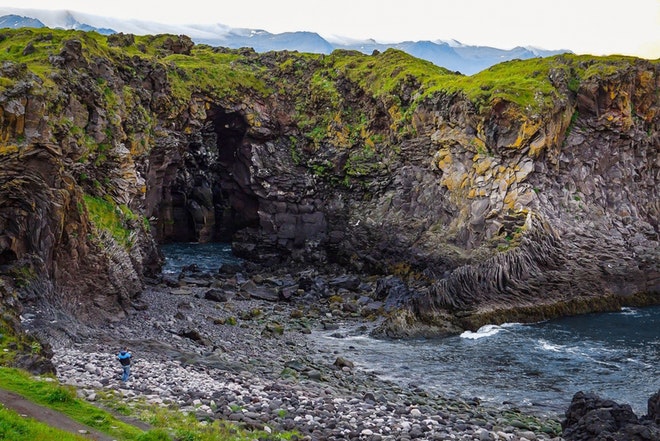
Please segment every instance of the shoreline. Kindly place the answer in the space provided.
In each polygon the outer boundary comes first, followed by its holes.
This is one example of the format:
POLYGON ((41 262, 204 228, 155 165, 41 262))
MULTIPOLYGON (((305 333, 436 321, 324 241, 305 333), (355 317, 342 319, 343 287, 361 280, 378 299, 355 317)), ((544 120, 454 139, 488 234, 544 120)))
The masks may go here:
POLYGON ((363 440, 450 439, 561 440, 558 418, 533 415, 516 407, 481 405, 479 401, 440 396, 418 387, 404 388, 355 366, 348 356, 316 345, 309 336, 311 332, 333 326, 334 320, 351 320, 358 324, 361 319, 340 311, 330 302, 311 301, 275 302, 238 296, 226 301, 208 300, 209 287, 190 286, 148 286, 126 319, 103 327, 84 329, 85 338, 55 348, 54 362, 61 382, 76 386, 89 401, 98 400, 98 391, 117 393, 129 403, 145 402, 161 405, 175 405, 202 418, 216 418, 239 422, 247 427, 277 431, 297 429, 308 440, 358 439, 363 440), (124 386, 119 379, 121 370, 114 357, 121 346, 128 346, 135 359, 131 380, 124 386))

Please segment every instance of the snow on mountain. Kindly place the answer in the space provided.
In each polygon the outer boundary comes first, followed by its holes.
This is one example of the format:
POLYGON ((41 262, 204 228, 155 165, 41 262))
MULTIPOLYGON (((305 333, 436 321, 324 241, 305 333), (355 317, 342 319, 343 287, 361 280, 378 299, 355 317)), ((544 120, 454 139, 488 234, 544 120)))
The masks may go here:
POLYGON ((15 28, 29 27, 40 28, 45 26, 42 22, 37 19, 22 16, 14 14, 0 16, 0 28, 15 28))
POLYGON ((274 34, 258 29, 246 29, 232 28, 221 23, 209 24, 171 25, 141 20, 126 20, 89 14, 66 10, 43 10, 0 7, 0 27, 44 27, 93 31, 105 34, 120 32, 139 35, 156 34, 183 34, 189 36, 195 43, 234 48, 251 47, 259 53, 274 50, 294 50, 302 52, 323 53, 328 54, 337 49, 355 50, 368 54, 376 50, 381 52, 391 48, 396 48, 440 66, 470 75, 497 63, 518 58, 522 59, 548 56, 571 51, 566 50, 550 51, 532 47, 518 47, 508 50, 482 46, 465 45, 455 40, 417 41, 409 41, 394 43, 381 43, 372 39, 360 40, 334 35, 323 37, 315 32, 289 32, 274 34))

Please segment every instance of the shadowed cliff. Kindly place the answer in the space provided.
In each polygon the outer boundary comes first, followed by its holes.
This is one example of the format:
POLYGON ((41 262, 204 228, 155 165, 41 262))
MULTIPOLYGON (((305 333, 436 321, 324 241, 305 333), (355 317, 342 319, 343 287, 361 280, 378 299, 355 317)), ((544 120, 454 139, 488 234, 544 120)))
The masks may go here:
POLYGON ((15 312, 25 302, 74 313, 82 319, 119 318, 141 292, 144 277, 159 271, 158 243, 177 241, 231 241, 238 256, 270 264, 342 265, 349 271, 402 277, 410 287, 409 294, 380 330, 389 336, 436 334, 444 330, 510 320, 535 320, 559 315, 658 302, 659 63, 627 57, 562 56, 504 63, 467 78, 393 50, 370 56, 341 50, 327 55, 225 49, 194 45, 187 37, 112 35, 41 29, 0 32, 0 265, 3 307, 15 312))

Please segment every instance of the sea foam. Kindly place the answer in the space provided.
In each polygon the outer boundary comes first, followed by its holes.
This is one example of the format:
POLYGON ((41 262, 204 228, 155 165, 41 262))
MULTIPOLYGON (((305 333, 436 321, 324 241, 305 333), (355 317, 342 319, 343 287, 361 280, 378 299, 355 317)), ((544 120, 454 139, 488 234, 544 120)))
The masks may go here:
POLYGON ((472 339, 474 340, 495 335, 500 332, 503 328, 502 326, 494 325, 486 325, 479 328, 476 332, 470 331, 465 331, 459 335, 461 338, 472 339))

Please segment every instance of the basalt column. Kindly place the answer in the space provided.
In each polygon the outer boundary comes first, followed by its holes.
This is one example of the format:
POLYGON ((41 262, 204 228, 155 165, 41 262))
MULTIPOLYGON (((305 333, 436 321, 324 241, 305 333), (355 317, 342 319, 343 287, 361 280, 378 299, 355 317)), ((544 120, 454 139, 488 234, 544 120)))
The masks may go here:
POLYGON ((216 222, 214 239, 218 241, 230 242, 236 232, 245 228, 257 227, 259 223, 258 210, 258 199, 251 187, 251 178, 249 165, 250 155, 249 146, 244 145, 247 124, 243 115, 237 112, 229 112, 219 107, 213 107, 209 110, 204 136, 209 142, 215 144, 217 151, 217 160, 214 168, 217 178, 214 184, 214 205, 216 222))
POLYGON ((207 117, 198 130, 186 135, 176 133, 165 139, 154 148, 149 161, 147 210, 152 216, 156 238, 160 243, 173 242, 205 242, 218 241, 229 242, 236 231, 246 227, 257 225, 257 201, 249 187, 249 170, 240 159, 240 152, 247 128, 243 115, 213 105, 207 112, 207 117))

